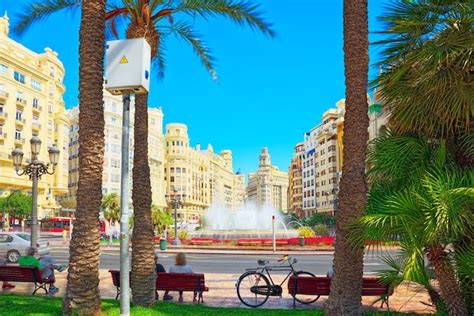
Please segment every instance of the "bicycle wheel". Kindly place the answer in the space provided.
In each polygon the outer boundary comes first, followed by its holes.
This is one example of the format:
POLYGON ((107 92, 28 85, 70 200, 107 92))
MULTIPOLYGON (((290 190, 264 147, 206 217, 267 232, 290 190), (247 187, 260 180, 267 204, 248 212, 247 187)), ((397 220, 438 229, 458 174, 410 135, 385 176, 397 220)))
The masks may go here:
POLYGON ((237 294, 241 302, 247 306, 254 308, 263 305, 267 301, 270 294, 270 284, 266 276, 259 272, 255 271, 250 271, 241 275, 237 283, 237 294))
MULTIPOLYGON (((303 304, 309 304, 313 303, 318 300, 320 296, 318 295, 317 294, 316 298, 314 294, 296 294, 292 296, 296 299, 295 300, 303 304)), ((309 272, 303 271, 298 271, 295 273, 297 277, 315 277, 315 275, 309 272)))

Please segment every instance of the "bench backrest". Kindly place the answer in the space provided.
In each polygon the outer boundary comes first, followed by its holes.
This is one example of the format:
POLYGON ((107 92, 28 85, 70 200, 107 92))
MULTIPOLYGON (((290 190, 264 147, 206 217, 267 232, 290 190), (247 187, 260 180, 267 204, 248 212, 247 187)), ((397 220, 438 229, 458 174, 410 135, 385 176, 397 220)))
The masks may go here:
POLYGON ((109 273, 110 271, 112 277, 113 285, 117 287, 120 287, 120 271, 118 270, 109 270, 109 273))
POLYGON ((204 274, 175 273, 157 273, 156 286, 156 290, 172 290, 195 291, 203 291, 205 288, 205 283, 204 274))
MULTIPOLYGON (((290 294, 294 294, 296 288, 296 293, 306 295, 329 295, 330 289, 331 279, 328 277, 300 277, 296 280, 296 276, 291 276, 288 282, 288 290, 290 294)), ((363 277, 362 288, 361 296, 372 296, 393 295, 393 289, 389 286, 383 283, 375 277, 363 277)))
POLYGON ((393 290, 391 290, 390 286, 383 283, 378 279, 375 277, 365 277, 363 278, 362 289, 362 293, 361 291, 362 296, 376 296, 389 295, 393 294, 393 290))
POLYGON ((288 290, 290 294, 294 294, 296 289, 296 293, 300 294, 309 295, 329 295, 330 289, 330 278, 326 277, 317 277, 303 276, 299 277, 291 276, 288 282, 288 290))
POLYGON ((0 281, 23 282, 40 282, 42 278, 41 277, 41 273, 37 267, 4 266, 0 266, 0 281))
MULTIPOLYGON (((156 290, 194 290, 199 291, 205 289, 205 281, 204 274, 193 274, 171 273, 157 273, 156 286, 156 290)), ((120 287, 120 270, 109 270, 112 276, 113 286, 120 287)))

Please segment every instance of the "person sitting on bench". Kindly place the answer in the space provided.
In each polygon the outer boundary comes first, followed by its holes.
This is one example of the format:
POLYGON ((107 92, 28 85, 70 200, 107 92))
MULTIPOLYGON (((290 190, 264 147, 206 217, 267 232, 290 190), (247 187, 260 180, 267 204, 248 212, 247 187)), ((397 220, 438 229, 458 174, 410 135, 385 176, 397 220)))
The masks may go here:
MULTIPOLYGON (((158 263, 158 252, 155 252, 155 269, 157 273, 166 273, 166 271, 162 264, 158 263)), ((165 291, 163 298, 163 300, 171 300, 174 298, 168 294, 169 292, 170 291, 165 291)), ((156 298, 157 300, 158 298, 158 294, 156 298)))
MULTIPOLYGON (((170 273, 194 273, 191 266, 187 264, 185 254, 181 252, 176 255, 175 261, 175 265, 171 266, 169 270, 170 273)), ((179 301, 182 302, 183 300, 183 292, 179 290, 179 301)), ((197 293, 195 291, 194 294, 193 301, 197 301, 196 297, 197 293)))
POLYGON ((29 247, 27 251, 27 255, 19 257, 19 266, 23 266, 36 267, 40 270, 42 277, 47 280, 50 285, 48 293, 53 294, 57 293, 60 290, 54 286, 55 280, 53 269, 62 270, 62 266, 55 263, 55 259, 50 255, 46 255, 40 259, 36 258, 38 253, 36 247, 29 247))

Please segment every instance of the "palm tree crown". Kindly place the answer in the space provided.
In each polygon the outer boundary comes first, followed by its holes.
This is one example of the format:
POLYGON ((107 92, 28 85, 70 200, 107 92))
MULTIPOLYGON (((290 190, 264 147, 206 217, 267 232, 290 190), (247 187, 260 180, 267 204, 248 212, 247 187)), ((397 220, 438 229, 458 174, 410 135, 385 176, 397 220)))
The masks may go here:
POLYGON ((417 0, 411 1, 397 0, 387 6, 386 13, 381 19, 386 25, 385 30, 379 33, 384 34, 384 39, 374 43, 382 46, 382 60, 378 64, 382 72, 373 84, 380 87, 380 97, 389 108, 391 125, 394 130, 401 133, 407 132, 434 137, 445 137, 467 133, 472 127, 474 111, 474 83, 472 79, 474 68, 474 30, 472 26, 474 19, 474 8, 472 0, 417 0))
MULTIPOLYGON (((199 33, 195 31, 191 19, 198 17, 205 19, 219 17, 223 17, 241 26, 247 26, 270 37, 276 36, 271 24, 262 18, 259 5, 248 1, 230 0, 179 0, 175 1, 153 0, 119 0, 115 1, 109 1, 106 15, 107 27, 107 33, 109 37, 119 37, 119 32, 122 22, 127 22, 126 30, 127 38, 142 37, 144 33, 151 47, 155 65, 158 66, 158 76, 163 78, 165 66, 165 55, 166 49, 165 40, 168 36, 173 35, 183 40, 191 46, 213 79, 217 79, 217 74, 214 68, 215 59, 211 51, 199 33)), ((31 24, 43 20, 56 11, 65 10, 74 10, 81 6, 82 0, 46 0, 33 3, 27 6, 15 24, 13 29, 16 34, 22 34, 31 24)))

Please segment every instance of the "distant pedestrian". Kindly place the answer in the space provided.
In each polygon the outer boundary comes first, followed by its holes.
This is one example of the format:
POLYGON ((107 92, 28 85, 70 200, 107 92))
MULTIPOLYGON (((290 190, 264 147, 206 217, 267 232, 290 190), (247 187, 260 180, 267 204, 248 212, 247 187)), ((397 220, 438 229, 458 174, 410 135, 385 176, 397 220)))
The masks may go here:
MULTIPOLYGON (((166 273, 166 271, 162 264, 161 265, 158 261, 158 252, 155 252, 155 271, 158 273, 166 273)), ((174 298, 168 294, 169 292, 170 291, 165 291, 163 298, 163 300, 171 300, 174 298)), ((158 299, 158 295, 156 295, 156 299, 158 299)))
POLYGON ((66 229, 64 228, 62 231, 63 244, 67 244, 67 239, 68 233, 66 229))

